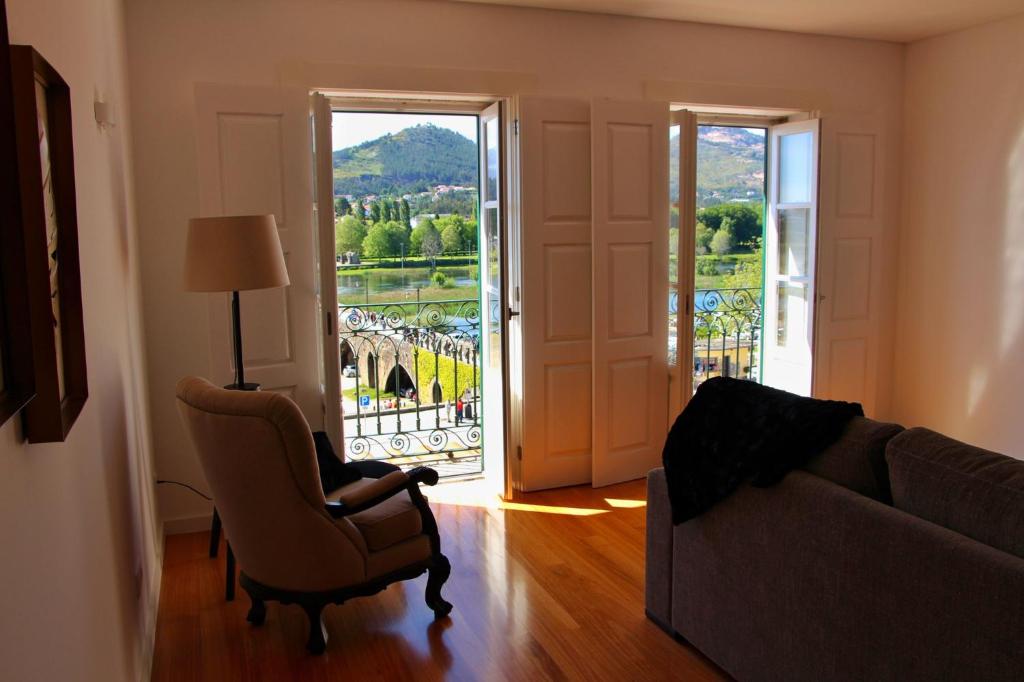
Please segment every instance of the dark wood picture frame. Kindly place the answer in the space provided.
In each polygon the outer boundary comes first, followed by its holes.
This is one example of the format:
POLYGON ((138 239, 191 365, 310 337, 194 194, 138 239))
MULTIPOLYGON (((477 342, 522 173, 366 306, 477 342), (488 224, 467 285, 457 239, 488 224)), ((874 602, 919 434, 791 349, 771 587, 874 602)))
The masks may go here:
POLYGON ((9 44, 4 1, 0 0, 0 425, 4 424, 33 398, 35 391, 32 345, 29 329, 29 310, 27 297, 21 201, 15 149, 14 112, 9 44))
POLYGON ((10 46, 17 162, 22 214, 25 263, 36 395, 24 409, 25 434, 31 443, 64 441, 85 403, 88 396, 78 243, 70 89, 54 68, 30 46, 10 46))

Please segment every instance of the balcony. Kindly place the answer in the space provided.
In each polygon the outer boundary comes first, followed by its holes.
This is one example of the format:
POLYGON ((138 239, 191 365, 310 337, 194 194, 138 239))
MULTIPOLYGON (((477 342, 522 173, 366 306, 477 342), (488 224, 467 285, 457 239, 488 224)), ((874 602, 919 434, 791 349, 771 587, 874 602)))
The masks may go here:
POLYGON ((339 306, 339 338, 341 354, 345 457, 349 460, 387 460, 399 466, 433 465, 443 477, 481 474, 481 406, 480 311, 477 299, 437 301, 419 301, 339 306))
MULTIPOLYGON (((761 376, 761 346, 763 319, 761 288, 740 288, 736 289, 703 289, 695 291, 692 342, 693 354, 693 385, 694 391, 703 381, 715 376, 728 376, 759 381, 761 376)), ((669 365, 674 367, 678 361, 676 351, 678 300, 674 291, 670 298, 669 365)))

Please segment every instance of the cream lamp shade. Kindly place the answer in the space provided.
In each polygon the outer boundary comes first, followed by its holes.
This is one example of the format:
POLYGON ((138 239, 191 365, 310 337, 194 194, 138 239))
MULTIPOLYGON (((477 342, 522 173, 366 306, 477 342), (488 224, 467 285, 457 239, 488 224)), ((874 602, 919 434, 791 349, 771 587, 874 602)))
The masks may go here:
POLYGON ((290 283, 274 215, 252 215, 197 218, 189 220, 185 262, 184 286, 187 291, 206 292, 242 291, 286 286, 290 283))

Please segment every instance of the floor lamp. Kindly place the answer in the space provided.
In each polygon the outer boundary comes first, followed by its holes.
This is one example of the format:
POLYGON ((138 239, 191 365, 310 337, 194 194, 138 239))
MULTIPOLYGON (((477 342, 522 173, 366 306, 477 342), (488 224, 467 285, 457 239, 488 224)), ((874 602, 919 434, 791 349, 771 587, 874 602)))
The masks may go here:
MULTIPOLYGON (((252 215, 199 218, 189 220, 185 262, 184 286, 187 291, 202 292, 232 292, 232 327, 235 382, 224 388, 236 390, 259 390, 259 383, 246 383, 244 375, 239 291, 244 291, 288 286, 289 280, 274 215, 252 215)), ((228 601, 233 600, 235 589, 235 565, 234 556, 229 541, 227 547, 227 573, 225 594, 228 601)), ((209 553, 211 558, 216 557, 219 544, 221 521, 215 505, 213 512, 209 553)))
POLYGON ((259 383, 245 383, 242 350, 239 291, 244 291, 288 286, 289 281, 274 215, 254 215, 201 218, 190 219, 187 242, 185 265, 185 290, 197 292, 232 292, 232 323, 235 382, 224 388, 239 390, 259 390, 259 383))

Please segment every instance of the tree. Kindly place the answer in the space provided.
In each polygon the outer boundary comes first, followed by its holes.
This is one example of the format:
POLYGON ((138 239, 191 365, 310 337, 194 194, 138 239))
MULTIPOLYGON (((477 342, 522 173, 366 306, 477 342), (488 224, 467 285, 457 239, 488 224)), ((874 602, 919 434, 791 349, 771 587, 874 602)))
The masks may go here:
POLYGON ((351 211, 351 205, 346 197, 342 196, 336 200, 335 213, 336 217, 348 215, 351 211))
POLYGON ((367 229, 364 223, 360 221, 352 215, 344 215, 336 224, 336 249, 338 254, 353 251, 361 254, 363 246, 363 242, 367 235, 367 229))
POLYGON ((463 237, 460 224, 450 223, 441 231, 441 236, 444 252, 448 254, 453 254, 463 250, 463 237))
POLYGON ((369 230, 363 241, 363 255, 368 258, 383 258, 400 256, 404 246, 407 250, 408 244, 406 243, 407 235, 405 230, 397 221, 375 223, 369 230))
POLYGON ((463 249, 473 252, 478 251, 478 225, 476 219, 465 221, 462 226, 462 233, 463 249))
POLYGON ((437 231, 432 220, 426 218, 419 221, 416 227, 412 231, 410 237, 410 254, 416 254, 423 255, 422 248, 423 239, 427 233, 431 231, 437 234, 437 231))
POLYGON ((704 224, 713 231, 718 231, 726 218, 732 220, 732 237, 734 246, 741 246, 747 249, 753 249, 755 240, 761 236, 763 230, 761 204, 729 203, 709 207, 699 210, 697 216, 698 221, 704 224))
POLYGON ((352 214, 358 221, 363 222, 366 216, 364 207, 361 200, 356 200, 351 206, 351 210, 352 214))
POLYGON ((725 276, 722 281, 722 286, 729 289, 752 288, 761 288, 763 279, 763 264, 760 249, 753 251, 753 257, 743 256, 744 260, 737 263, 732 274, 725 276))
POLYGON ((384 199, 379 200, 380 208, 379 209, 381 220, 385 222, 391 222, 394 218, 392 210, 392 204, 390 200, 384 199))
POLYGON ((431 261, 431 269, 436 268, 436 257, 442 253, 443 245, 441 236, 433 225, 429 224, 423 235, 420 246, 420 251, 423 256, 431 261))
POLYGON ((409 201, 403 197, 400 202, 399 207, 399 222, 405 226, 407 230, 411 230, 411 214, 409 201))
POLYGON ((714 235, 714 231, 712 230, 702 222, 698 222, 696 226, 696 234, 695 239, 697 255, 703 255, 709 252, 712 239, 714 235))
POLYGON ((382 222, 381 210, 381 206, 380 202, 372 202, 370 206, 370 221, 375 224, 382 222))
POLYGON ((720 229, 716 230, 711 240, 710 247, 712 253, 721 256, 729 253, 733 246, 733 237, 731 220, 727 219, 722 222, 720 229))
POLYGON ((443 240, 445 234, 449 227, 453 227, 454 231, 448 238, 448 241, 444 242, 446 253, 451 253, 465 249, 465 240, 464 236, 466 229, 466 220, 460 215, 454 214, 438 218, 435 222, 435 226, 441 235, 443 240))

